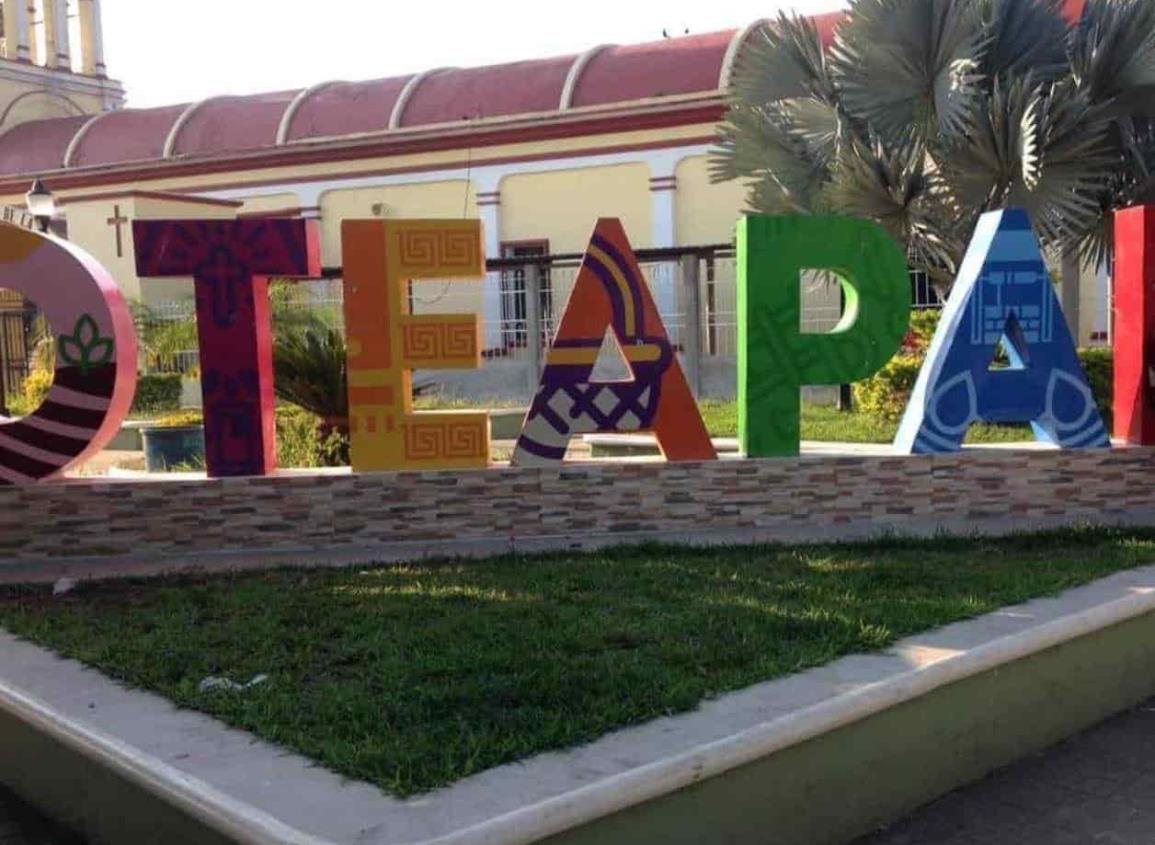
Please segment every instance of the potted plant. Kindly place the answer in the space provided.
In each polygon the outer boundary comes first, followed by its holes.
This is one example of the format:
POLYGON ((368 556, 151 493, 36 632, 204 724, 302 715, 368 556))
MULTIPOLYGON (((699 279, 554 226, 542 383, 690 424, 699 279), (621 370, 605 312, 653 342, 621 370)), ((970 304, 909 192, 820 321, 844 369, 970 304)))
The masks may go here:
POLYGON ((179 467, 204 466, 205 446, 202 413, 198 411, 183 411, 162 417, 141 428, 147 472, 167 472, 179 467))

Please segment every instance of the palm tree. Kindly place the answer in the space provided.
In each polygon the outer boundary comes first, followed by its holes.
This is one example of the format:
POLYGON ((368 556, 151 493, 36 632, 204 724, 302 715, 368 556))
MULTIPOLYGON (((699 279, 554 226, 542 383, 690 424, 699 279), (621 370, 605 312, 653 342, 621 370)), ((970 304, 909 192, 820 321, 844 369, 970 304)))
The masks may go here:
POLYGON ((164 316, 140 301, 130 303, 138 337, 142 367, 149 372, 177 372, 181 370, 181 356, 197 352, 198 340, 196 321, 192 316, 192 302, 185 303, 188 310, 179 316, 164 316))
POLYGON ((1088 0, 1078 21, 1067 24, 1059 0, 853 0, 827 49, 810 19, 785 15, 756 29, 746 41, 733 68, 729 108, 711 164, 714 181, 741 179, 749 185, 748 206, 757 213, 844 213, 876 220, 906 249, 912 267, 926 271, 940 290, 948 290, 979 214, 1008 206, 1026 207, 1048 252, 1098 266, 1110 259, 1112 211, 1155 198, 1155 12, 1153 0, 1088 0))
POLYGON ((315 317, 304 316, 285 326, 278 326, 274 338, 274 388, 278 398, 308 410, 320 418, 320 432, 323 438, 333 431, 348 435, 348 405, 345 337, 342 331, 315 317))

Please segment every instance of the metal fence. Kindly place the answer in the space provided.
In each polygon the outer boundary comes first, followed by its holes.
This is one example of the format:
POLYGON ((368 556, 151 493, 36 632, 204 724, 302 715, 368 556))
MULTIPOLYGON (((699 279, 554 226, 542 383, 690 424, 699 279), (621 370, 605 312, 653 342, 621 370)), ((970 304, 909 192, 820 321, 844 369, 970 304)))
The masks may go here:
POLYGON ((34 306, 26 302, 20 296, 0 292, 0 414, 7 415, 9 398, 22 393, 24 380, 30 370, 36 341, 37 312, 34 306))

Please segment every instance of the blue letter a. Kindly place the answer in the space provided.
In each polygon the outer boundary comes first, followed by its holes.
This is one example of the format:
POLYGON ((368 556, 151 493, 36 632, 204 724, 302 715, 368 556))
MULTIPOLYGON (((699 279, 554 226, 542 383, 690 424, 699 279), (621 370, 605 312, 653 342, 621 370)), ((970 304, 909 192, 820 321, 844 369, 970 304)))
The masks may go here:
POLYGON ((1016 208, 984 214, 980 219, 950 295, 895 440, 895 449, 905 454, 958 451, 969 427, 977 421, 996 423, 1030 422, 1038 439, 1066 448, 1107 447, 1110 443, 1026 213, 1016 208), (1001 339, 1010 366, 991 369, 1001 339))

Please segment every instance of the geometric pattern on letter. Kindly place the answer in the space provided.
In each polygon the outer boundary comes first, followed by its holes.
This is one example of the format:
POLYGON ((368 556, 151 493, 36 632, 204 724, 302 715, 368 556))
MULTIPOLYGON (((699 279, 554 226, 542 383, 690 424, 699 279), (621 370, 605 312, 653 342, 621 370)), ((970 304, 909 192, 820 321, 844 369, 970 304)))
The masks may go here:
POLYGON ((412 405, 412 370, 475 368, 480 366, 480 323, 477 314, 411 314, 410 282, 425 280, 483 280, 485 268, 481 223, 477 220, 347 220, 342 223, 346 325, 349 349, 350 423, 353 470, 360 472, 417 469, 485 467, 490 449, 488 413, 414 413, 412 405))
POLYGON ((267 290, 269 277, 317 277, 320 271, 318 222, 300 219, 256 218, 235 220, 153 220, 133 222, 138 276, 147 277, 193 276, 200 355, 207 470, 210 477, 266 475, 276 469, 275 405, 273 391, 272 341, 267 290))
POLYGON ((1110 447, 1109 437, 1080 363, 1073 340, 1025 210, 1006 209, 981 216, 921 369, 894 444, 901 453, 939 453, 959 450, 969 427, 979 421, 994 423, 1030 422, 1038 440, 1066 448, 1110 447), (1011 366, 991 368, 1001 339, 1011 366))
POLYGON ((424 275, 445 272, 448 276, 460 271, 471 272, 484 263, 482 256, 482 243, 469 231, 459 228, 438 230, 416 227, 398 228, 396 235, 399 251, 398 266, 407 273, 420 272, 424 275))
POLYGON ((467 368, 475 366, 479 356, 479 316, 472 315, 428 315, 405 317, 402 323, 403 357, 407 365, 417 368, 467 368))
POLYGON ((668 461, 713 460, 716 454, 657 309, 619 219, 599 219, 548 356, 540 384, 523 425, 511 463, 520 466, 547 466, 563 460, 571 436, 588 433, 653 431, 668 461), (600 383, 591 379, 607 331, 614 332, 631 371, 632 380, 600 383))
MULTIPOLYGON (((469 460, 488 459, 487 435, 488 427, 484 421, 462 417, 435 421, 411 419, 404 424, 405 434, 405 453, 408 460, 423 462, 442 459, 469 460)), ((426 413, 423 417, 432 416, 426 413)))

